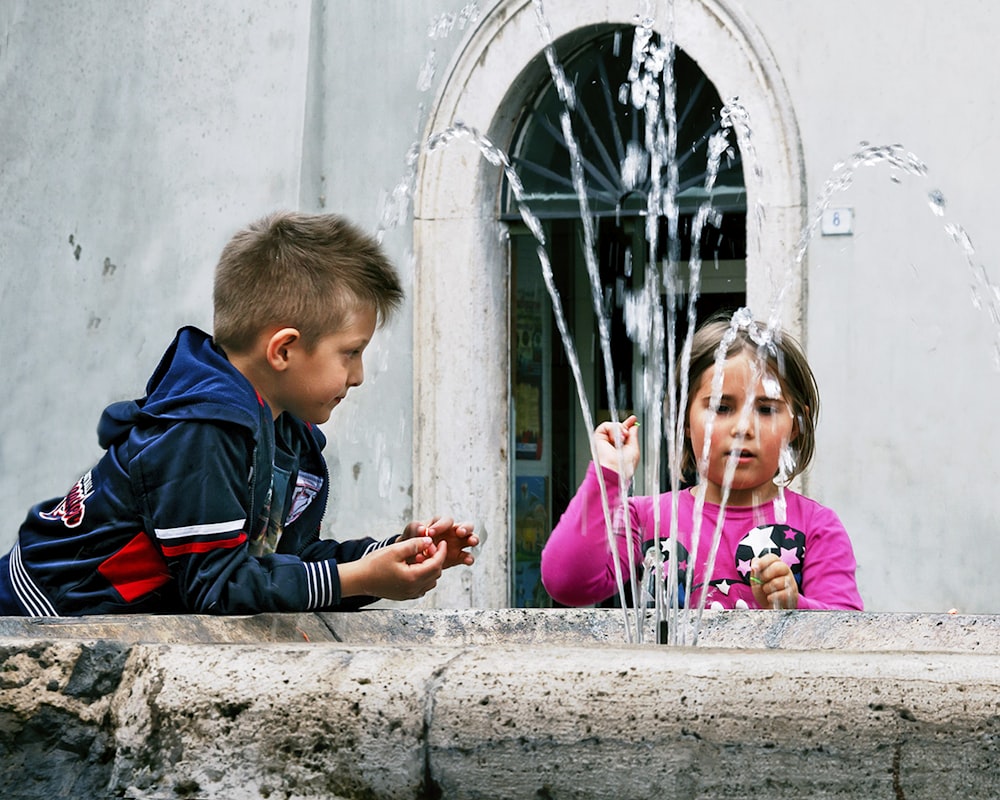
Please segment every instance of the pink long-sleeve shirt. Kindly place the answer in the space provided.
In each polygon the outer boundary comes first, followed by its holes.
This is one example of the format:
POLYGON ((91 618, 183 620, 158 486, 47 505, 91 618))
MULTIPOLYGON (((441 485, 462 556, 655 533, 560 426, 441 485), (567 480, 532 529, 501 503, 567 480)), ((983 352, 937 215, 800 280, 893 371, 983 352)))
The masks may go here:
MULTIPOLYGON (((799 609, 863 609, 856 582, 856 561, 848 535, 835 512, 795 492, 784 489, 784 518, 773 502, 751 507, 727 506, 712 575, 706 574, 712 543, 720 513, 720 505, 704 503, 696 558, 691 559, 693 522, 696 500, 689 489, 678 492, 677 564, 682 606, 688 569, 693 567, 692 606, 701 601, 700 593, 707 590, 706 608, 758 608, 749 583, 751 559, 772 551, 788 564, 799 585, 799 609)), ((571 606, 589 605, 609 598, 619 593, 595 467, 591 464, 585 479, 547 541, 542 554, 541 573, 544 587, 557 602, 571 606)), ((654 499, 649 496, 628 497, 629 528, 626 524, 617 473, 602 467, 612 521, 613 537, 624 581, 628 582, 630 561, 638 571, 655 540, 654 499)), ((660 544, 665 562, 669 558, 668 538, 670 531, 671 493, 660 494, 660 544)))

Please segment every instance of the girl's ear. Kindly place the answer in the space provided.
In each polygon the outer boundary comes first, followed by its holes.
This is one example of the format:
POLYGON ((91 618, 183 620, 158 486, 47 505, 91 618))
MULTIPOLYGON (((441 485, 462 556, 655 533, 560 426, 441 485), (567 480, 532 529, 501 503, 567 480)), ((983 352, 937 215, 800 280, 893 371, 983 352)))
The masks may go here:
POLYGON ((809 411, 808 405, 804 409, 804 413, 799 413, 794 416, 792 435, 789 441, 794 441, 803 431, 805 427, 805 423, 804 420, 809 411))

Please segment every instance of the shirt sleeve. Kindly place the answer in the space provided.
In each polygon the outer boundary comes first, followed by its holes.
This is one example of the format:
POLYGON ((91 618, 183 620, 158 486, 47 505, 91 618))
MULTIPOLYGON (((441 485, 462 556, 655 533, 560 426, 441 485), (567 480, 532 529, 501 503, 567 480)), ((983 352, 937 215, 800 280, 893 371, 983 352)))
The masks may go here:
MULTIPOLYGON (((563 605, 581 606, 600 602, 616 594, 618 589, 613 551, 609 543, 608 528, 595 465, 591 463, 581 485, 546 542, 541 559, 541 574, 543 585, 552 598, 563 605)), ((641 561, 640 536, 632 536, 632 555, 624 530, 624 511, 617 472, 602 467, 602 475, 606 488, 610 518, 623 579, 627 579, 630 561, 633 566, 641 561)), ((635 533, 636 508, 629 502, 631 521, 635 533)))
POLYGON ((815 503, 812 518, 804 528, 808 533, 805 558, 802 573, 802 586, 798 605, 798 609, 824 609, 863 610, 863 602, 858 590, 856 580, 857 563, 849 537, 838 515, 830 509, 815 503))
POLYGON ((381 599, 375 596, 360 595, 344 598, 339 593, 339 572, 335 582, 337 590, 335 594, 331 591, 324 592, 328 586, 332 589, 333 577, 330 573, 329 567, 338 563, 358 560, 399 540, 399 533, 380 541, 369 537, 340 541, 329 539, 319 539, 317 534, 316 538, 298 553, 306 570, 310 586, 317 598, 307 606, 307 610, 336 610, 345 611, 357 609, 381 599))

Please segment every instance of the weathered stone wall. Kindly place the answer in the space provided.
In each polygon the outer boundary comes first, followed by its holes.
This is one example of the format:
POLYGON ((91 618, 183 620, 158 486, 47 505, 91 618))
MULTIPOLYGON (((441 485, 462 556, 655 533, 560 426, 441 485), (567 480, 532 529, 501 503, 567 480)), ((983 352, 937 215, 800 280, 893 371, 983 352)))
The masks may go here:
POLYGON ((854 614, 834 612, 706 613, 698 648, 625 644, 620 611, 510 611, 370 611, 354 614, 256 616, 247 618, 156 617, 44 620, 0 619, 0 796, 5 798, 98 797, 161 798, 453 798, 830 797, 884 798, 993 797, 1000 795, 1000 623, 992 617, 854 614))

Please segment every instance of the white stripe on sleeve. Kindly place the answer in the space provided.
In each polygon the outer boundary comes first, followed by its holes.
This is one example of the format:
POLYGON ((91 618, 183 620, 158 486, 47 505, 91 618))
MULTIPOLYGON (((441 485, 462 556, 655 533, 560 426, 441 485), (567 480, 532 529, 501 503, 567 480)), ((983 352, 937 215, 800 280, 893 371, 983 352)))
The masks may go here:
POLYGON ((372 542, 365 549, 363 556, 367 556, 368 555, 376 550, 381 549, 395 543, 400 539, 399 535, 394 535, 381 541, 372 542))
POLYGON ((312 609, 326 607, 332 605, 334 600, 334 581, 333 570, 330 560, 320 562, 303 562, 307 575, 307 609, 312 609))
POLYGON ((21 557, 19 542, 16 542, 11 554, 9 565, 9 573, 14 591, 31 616, 42 617, 59 617, 52 604, 31 578, 24 567, 21 557))
POLYGON ((243 530, 246 522, 246 518, 224 522, 194 525, 163 529, 159 528, 153 530, 156 538, 162 540, 168 540, 196 536, 209 536, 243 530))

